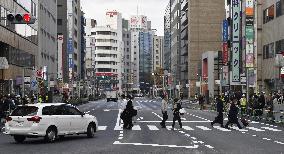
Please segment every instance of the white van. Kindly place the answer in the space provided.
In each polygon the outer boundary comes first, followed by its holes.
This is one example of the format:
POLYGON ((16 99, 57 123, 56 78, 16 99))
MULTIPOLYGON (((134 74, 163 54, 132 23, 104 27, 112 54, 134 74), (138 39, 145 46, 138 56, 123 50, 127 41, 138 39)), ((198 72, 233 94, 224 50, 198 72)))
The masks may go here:
POLYGON ((106 96, 107 102, 112 101, 113 101, 117 102, 118 100, 118 96, 117 91, 111 90, 107 91, 106 92, 106 96))

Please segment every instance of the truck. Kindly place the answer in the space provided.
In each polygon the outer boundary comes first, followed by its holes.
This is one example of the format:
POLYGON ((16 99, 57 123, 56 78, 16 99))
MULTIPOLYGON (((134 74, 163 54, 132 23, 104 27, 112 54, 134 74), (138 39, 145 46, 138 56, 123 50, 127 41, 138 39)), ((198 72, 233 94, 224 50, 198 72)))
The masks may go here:
POLYGON ((117 91, 113 90, 108 90, 110 91, 106 91, 106 96, 107 102, 112 101, 117 102, 118 100, 118 96, 117 91))

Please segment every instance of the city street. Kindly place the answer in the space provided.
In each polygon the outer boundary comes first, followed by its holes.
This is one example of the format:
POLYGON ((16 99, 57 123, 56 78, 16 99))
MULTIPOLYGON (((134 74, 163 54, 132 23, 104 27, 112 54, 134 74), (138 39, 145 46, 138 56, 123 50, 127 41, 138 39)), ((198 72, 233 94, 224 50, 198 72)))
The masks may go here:
MULTIPOLYGON (((82 111, 94 115, 98 118, 99 125, 99 129, 94 138, 90 139, 85 135, 73 136, 68 136, 51 144, 45 143, 42 138, 28 139, 22 144, 16 144, 12 137, 0 133, 0 145, 1 153, 5 154, 16 153, 18 154, 23 153, 76 153, 165 153, 252 153, 258 154, 263 153, 283 153, 284 149, 284 129, 279 126, 251 121, 247 128, 240 130, 234 125, 230 130, 222 128, 217 124, 213 127, 209 124, 217 114, 212 111, 206 111, 186 109, 187 113, 182 117, 183 129, 171 130, 172 118, 171 106, 169 106, 169 118, 167 122, 167 128, 162 129, 160 125, 161 117, 160 107, 161 99, 157 99, 153 100, 144 98, 135 98, 134 105, 138 110, 138 114, 134 119, 134 126, 132 130, 123 130, 121 126, 119 115, 122 111, 123 104, 120 102, 106 102, 106 100, 102 100, 88 103, 79 107, 82 111)), ((175 128, 179 128, 177 122, 175 128)))

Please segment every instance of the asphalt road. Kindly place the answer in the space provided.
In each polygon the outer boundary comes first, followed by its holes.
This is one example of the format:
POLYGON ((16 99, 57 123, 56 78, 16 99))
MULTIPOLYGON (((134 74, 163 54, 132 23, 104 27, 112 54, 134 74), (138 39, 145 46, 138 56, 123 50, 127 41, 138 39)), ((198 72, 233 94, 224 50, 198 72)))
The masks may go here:
POLYGON ((99 122, 99 131, 96 133, 95 138, 89 139, 85 135, 73 136, 69 136, 54 143, 50 144, 45 143, 41 138, 32 139, 28 139, 22 144, 16 144, 11 136, 7 136, 1 133, 0 136, 0 154, 6 154, 15 153, 17 154, 26 153, 30 154, 35 153, 53 153, 51 154, 62 153, 71 154, 92 153, 96 154, 100 153, 104 153, 108 154, 113 153, 129 154, 138 153, 171 153, 175 154, 184 153, 196 153, 200 154, 205 153, 256 154, 264 154, 269 153, 274 154, 279 154, 284 153, 284 128, 270 124, 251 121, 249 127, 240 130, 233 126, 230 130, 220 128, 217 123, 213 128, 209 123, 213 120, 216 113, 211 111, 204 111, 187 109, 187 113, 182 117, 183 127, 181 130, 177 123, 174 130, 170 130, 172 122, 172 113, 169 106, 169 117, 166 129, 161 128, 159 124, 161 120, 160 99, 155 100, 151 100, 144 98, 139 98, 134 100, 134 105, 138 110, 138 114, 134 119, 134 126, 132 130, 122 130, 119 115, 124 105, 120 102, 107 102, 103 100, 89 103, 78 107, 83 111, 96 116, 99 122))

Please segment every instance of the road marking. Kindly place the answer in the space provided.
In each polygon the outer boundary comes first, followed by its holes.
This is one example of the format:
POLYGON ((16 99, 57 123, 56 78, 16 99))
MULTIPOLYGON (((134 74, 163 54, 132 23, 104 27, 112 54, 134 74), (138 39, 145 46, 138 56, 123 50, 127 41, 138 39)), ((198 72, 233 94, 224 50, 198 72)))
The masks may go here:
POLYGON ((196 126, 196 127, 206 131, 208 130, 212 130, 204 126, 196 126))
POLYGON ((151 144, 135 143, 123 143, 119 141, 116 141, 112 144, 117 145, 128 145, 143 146, 149 146, 158 147, 162 147, 177 148, 183 148, 192 149, 196 149, 200 146, 198 145, 189 146, 185 146, 169 145, 165 145, 155 144, 151 144))
POLYGON ((160 130, 154 125, 147 125, 150 130, 160 130))
POLYGON ((198 138, 192 137, 191 138, 191 139, 196 140, 198 138))
POLYGON ((124 138, 122 137, 117 138, 120 140, 124 138))
POLYGON ((204 144, 204 142, 202 141, 196 141, 199 143, 204 144))
POLYGON ((101 131, 103 131, 107 129, 107 126, 98 126, 98 130, 101 131))
POLYGON ((143 117, 140 117, 141 120, 143 120, 143 117))
POLYGON ((258 124, 260 122, 252 121, 250 122, 253 124, 258 124))
POLYGON ((138 125, 134 125, 132 128, 132 130, 141 130, 141 127, 138 125))
POLYGON ((119 137, 123 137, 123 134, 119 134, 119 137))
POLYGON ((232 131, 225 128, 223 128, 219 126, 212 126, 215 128, 219 130, 227 132, 232 131))
POLYGON ((120 131, 120 133, 123 133, 123 131, 120 131))
POLYGON ((265 124, 268 126, 269 126, 269 124, 265 124))
POLYGON ((210 145, 204 145, 207 147, 211 149, 215 148, 214 147, 210 145))
POLYGON ((275 143, 282 144, 284 145, 284 143, 278 141, 274 141, 275 143))
POLYGON ((238 127, 234 126, 230 128, 233 128, 231 129, 237 130, 241 132, 247 132, 249 130, 243 129, 239 129, 238 127))
MULTIPOLYGON (((172 126, 167 126, 165 127, 169 130, 172 130, 172 126)), ((174 130, 179 130, 175 128, 174 128, 174 130)))
POLYGON ((270 141, 272 139, 267 138, 263 138, 263 140, 267 140, 270 141))
POLYGON ((190 135, 189 134, 185 134, 185 136, 190 137, 190 135))
POLYGON ((185 132, 183 131, 179 131, 181 134, 185 134, 185 132))
POLYGON ((121 121, 120 116, 120 115, 122 112, 122 111, 120 108, 119 110, 117 118, 116 123, 114 130, 123 130, 121 125, 120 124, 120 119, 121 121))
POLYGON ((278 132, 283 130, 281 130, 268 127, 261 127, 261 128, 273 131, 277 131, 278 132))
POLYGON ((245 128, 250 129, 256 131, 262 131, 262 132, 266 130, 264 130, 252 127, 247 127, 245 128))
POLYGON ((256 137, 258 135, 253 135, 251 136, 256 137))
POLYGON ((186 118, 181 118, 181 120, 186 120, 186 118))
POLYGON ((260 123, 263 125, 264 125, 264 123, 260 123))
POLYGON ((224 118, 224 120, 228 120, 228 118, 224 118))
POLYGON ((187 130, 191 131, 189 130, 195 130, 190 127, 188 126, 183 126, 183 129, 187 130))
POLYGON ((159 118, 162 120, 164 119, 161 117, 161 116, 154 112, 151 112, 154 114, 159 118))
MULTIPOLYGON (((182 123, 208 123, 213 121, 182 121, 182 123)), ((162 121, 138 121, 136 122, 143 123, 159 123, 162 121)), ((172 121, 165 121, 168 123, 172 123, 172 121)))
POLYGON ((111 110, 106 109, 103 111, 108 112, 111 110))

